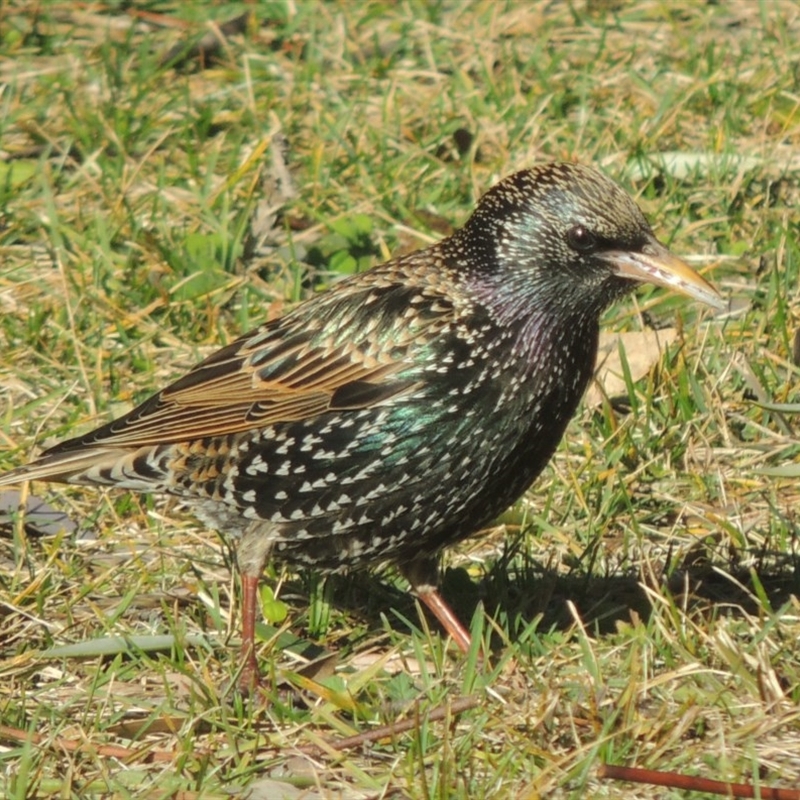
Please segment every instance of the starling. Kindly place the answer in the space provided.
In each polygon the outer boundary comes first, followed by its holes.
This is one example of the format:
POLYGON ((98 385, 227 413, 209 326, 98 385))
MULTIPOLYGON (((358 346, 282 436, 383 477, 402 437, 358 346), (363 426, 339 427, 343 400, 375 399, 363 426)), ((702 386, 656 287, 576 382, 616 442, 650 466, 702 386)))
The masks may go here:
POLYGON ((237 558, 242 580, 242 671, 238 682, 245 691, 258 683, 254 636, 258 580, 269 558, 330 573, 393 563, 463 651, 470 647, 469 635, 437 591, 437 554, 487 525, 523 494, 550 459, 592 376, 598 341, 599 318, 605 307, 640 283, 660 284, 716 307, 722 304, 714 288, 658 242, 635 202, 611 180, 592 169, 572 163, 548 163, 511 175, 485 194, 465 226, 440 243, 350 277, 227 345, 127 414, 92 431, 49 448, 32 463, 0 476, 0 485, 35 479, 163 493, 184 499, 203 522, 238 539, 237 558))

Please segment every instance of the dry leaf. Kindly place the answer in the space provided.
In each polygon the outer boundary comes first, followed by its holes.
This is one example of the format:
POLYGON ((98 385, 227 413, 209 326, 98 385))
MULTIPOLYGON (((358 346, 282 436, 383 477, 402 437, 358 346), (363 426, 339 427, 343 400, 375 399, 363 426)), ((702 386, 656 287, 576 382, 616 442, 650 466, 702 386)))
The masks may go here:
POLYGON ((620 348, 624 351, 629 370, 634 381, 638 380, 646 375, 659 360, 664 349, 676 340, 678 331, 674 328, 666 328, 655 331, 650 329, 639 331, 619 333, 601 332, 597 365, 593 381, 586 394, 585 403, 589 408, 600 405, 604 397, 627 396, 627 387, 623 373, 620 348))

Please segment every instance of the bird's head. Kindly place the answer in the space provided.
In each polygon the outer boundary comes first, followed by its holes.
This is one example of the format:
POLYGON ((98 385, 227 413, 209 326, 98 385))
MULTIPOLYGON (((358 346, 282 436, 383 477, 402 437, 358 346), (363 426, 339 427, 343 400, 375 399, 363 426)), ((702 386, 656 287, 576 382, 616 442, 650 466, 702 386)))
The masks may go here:
POLYGON ((594 169, 571 163, 549 163, 513 174, 488 191, 459 235, 463 238, 457 243, 462 251, 472 251, 473 256, 464 260, 486 299, 492 293, 499 309, 514 317, 533 312, 568 312, 569 316, 597 317, 616 298, 632 290, 637 283, 650 283, 663 286, 719 308, 723 304, 716 290, 694 270, 659 243, 635 202, 615 183, 594 169))

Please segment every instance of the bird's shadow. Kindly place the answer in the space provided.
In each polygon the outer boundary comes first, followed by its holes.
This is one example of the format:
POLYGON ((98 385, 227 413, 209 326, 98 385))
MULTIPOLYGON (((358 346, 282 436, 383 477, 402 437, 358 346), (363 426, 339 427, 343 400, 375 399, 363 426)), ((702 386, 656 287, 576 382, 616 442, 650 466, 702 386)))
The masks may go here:
MULTIPOLYGON (((569 574, 531 562, 511 564, 502 556, 475 581, 464 568, 446 569, 442 577, 442 595, 467 627, 480 603, 489 617, 503 621, 510 634, 523 629, 538 618, 537 630, 567 630, 575 626, 576 615, 590 635, 600 636, 615 632, 619 624, 628 624, 637 619, 646 622, 652 613, 654 596, 671 601, 686 613, 701 615, 725 614, 730 616, 763 613, 766 607, 777 610, 793 596, 800 597, 800 563, 790 554, 761 552, 750 566, 701 560, 680 564, 669 571, 662 569, 660 574, 635 568, 606 575, 590 574, 577 569, 569 574)), ((372 628, 381 628, 385 617, 397 631, 409 632, 406 620, 417 625, 418 615, 413 596, 402 586, 387 580, 383 574, 362 574, 356 582, 347 576, 329 576, 328 594, 337 608, 361 617, 372 628)), ((438 630, 437 623, 430 618, 431 629, 438 630)))

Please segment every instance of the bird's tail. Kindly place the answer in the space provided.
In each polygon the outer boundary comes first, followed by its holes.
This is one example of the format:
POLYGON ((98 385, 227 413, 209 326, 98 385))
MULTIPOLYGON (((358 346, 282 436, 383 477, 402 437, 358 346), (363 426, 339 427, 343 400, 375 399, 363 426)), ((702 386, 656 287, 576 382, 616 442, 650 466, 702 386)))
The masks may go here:
POLYGON ((125 449, 96 447, 64 451, 50 454, 46 453, 29 464, 0 475, 0 486, 15 484, 33 480, 74 484, 95 485, 115 485, 127 488, 147 491, 155 488, 152 484, 146 485, 141 476, 135 475, 135 470, 125 468, 130 465, 137 454, 125 449))

